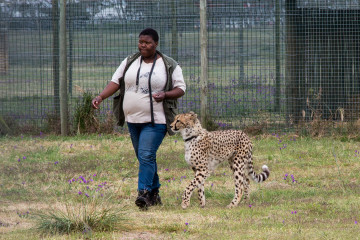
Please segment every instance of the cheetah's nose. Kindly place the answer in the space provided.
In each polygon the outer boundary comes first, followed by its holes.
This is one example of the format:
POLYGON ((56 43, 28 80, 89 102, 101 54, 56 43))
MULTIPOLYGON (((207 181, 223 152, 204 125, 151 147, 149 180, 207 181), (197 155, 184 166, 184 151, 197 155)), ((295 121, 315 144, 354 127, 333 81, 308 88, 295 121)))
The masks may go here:
POLYGON ((177 130, 175 126, 175 124, 170 124, 171 129, 175 131, 177 130))

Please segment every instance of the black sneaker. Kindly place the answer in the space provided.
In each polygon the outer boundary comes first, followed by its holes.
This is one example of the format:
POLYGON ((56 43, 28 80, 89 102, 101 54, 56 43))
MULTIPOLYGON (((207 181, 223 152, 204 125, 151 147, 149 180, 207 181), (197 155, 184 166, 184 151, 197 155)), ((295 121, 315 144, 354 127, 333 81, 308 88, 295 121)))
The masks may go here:
POLYGON ((138 196, 135 202, 135 203, 139 208, 143 210, 147 210, 148 206, 149 206, 153 205, 151 203, 150 196, 150 192, 146 190, 142 190, 138 192, 138 196))
POLYGON ((149 194, 149 197, 151 205, 162 205, 161 198, 159 194, 159 190, 157 189, 152 190, 149 194))

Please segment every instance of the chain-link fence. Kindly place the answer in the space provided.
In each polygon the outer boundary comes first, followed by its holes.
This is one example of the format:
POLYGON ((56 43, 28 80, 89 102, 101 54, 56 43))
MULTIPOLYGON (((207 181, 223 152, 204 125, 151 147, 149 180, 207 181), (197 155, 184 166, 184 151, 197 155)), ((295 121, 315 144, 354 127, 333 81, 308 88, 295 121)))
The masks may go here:
MULTIPOLYGON (((336 120, 357 120, 360 116, 360 0, 331 0, 327 1, 313 0, 207 0, 207 12, 209 77, 208 82, 210 115, 222 127, 240 127, 257 123, 264 123, 279 128, 318 116, 322 118, 336 120)), ((106 1, 92 0, 68 0, 67 5, 67 27, 68 85, 70 100, 70 111, 73 111, 76 101, 81 95, 80 89, 97 93, 103 89, 122 60, 137 49, 138 34, 143 28, 150 27, 157 29, 160 35, 159 50, 177 60, 182 67, 187 86, 187 92, 179 101, 179 112, 194 111, 200 113, 200 52, 199 35, 200 31, 199 0, 149 0, 145 1, 113 0, 106 1)), ((49 114, 59 111, 59 13, 58 0, 0 0, 0 115, 14 120, 37 125, 43 124, 49 114)), ((104 115, 112 109, 111 100, 105 100, 99 114, 104 115)))

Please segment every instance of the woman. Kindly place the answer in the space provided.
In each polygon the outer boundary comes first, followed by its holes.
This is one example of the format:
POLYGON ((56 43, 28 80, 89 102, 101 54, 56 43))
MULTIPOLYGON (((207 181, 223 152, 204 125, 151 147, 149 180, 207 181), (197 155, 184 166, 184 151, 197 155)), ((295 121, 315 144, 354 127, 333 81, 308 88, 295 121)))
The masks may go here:
POLYGON ((124 94, 121 111, 124 115, 124 119, 127 123, 134 149, 139 162, 138 189, 138 196, 135 203, 140 209, 145 209, 149 206, 154 205, 161 204, 161 199, 159 193, 160 184, 157 172, 156 153, 167 131, 171 134, 169 126, 174 116, 173 108, 176 108, 176 99, 184 95, 186 88, 181 68, 174 60, 156 50, 159 39, 158 33, 154 29, 148 28, 140 32, 138 46, 139 52, 123 60, 113 76, 111 81, 99 95, 92 100, 92 105, 96 110, 100 103, 120 89, 120 95, 124 94))

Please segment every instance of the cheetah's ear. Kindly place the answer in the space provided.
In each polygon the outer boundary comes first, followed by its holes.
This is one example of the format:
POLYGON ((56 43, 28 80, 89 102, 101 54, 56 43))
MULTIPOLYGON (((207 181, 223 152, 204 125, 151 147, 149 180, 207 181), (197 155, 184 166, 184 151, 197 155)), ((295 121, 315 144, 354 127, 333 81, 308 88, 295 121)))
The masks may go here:
POLYGON ((197 117, 197 114, 192 111, 188 112, 191 114, 192 119, 194 119, 194 121, 197 117))

